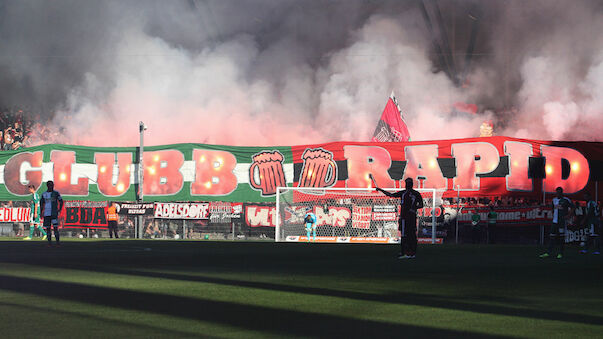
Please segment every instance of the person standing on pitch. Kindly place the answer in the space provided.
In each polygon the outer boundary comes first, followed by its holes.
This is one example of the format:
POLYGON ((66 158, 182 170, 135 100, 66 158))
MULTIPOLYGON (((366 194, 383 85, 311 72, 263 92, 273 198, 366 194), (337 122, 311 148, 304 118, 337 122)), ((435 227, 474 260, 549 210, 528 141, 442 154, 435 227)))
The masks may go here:
POLYGON ((59 192, 54 190, 54 185, 53 181, 47 181, 47 191, 42 194, 40 202, 41 214, 44 219, 44 226, 46 229, 48 242, 48 246, 50 246, 52 242, 52 229, 54 229, 54 233, 56 240, 56 245, 60 246, 60 240, 58 226, 58 217, 63 207, 63 201, 59 192))
POLYGON ((556 197, 552 199, 553 214, 553 218, 550 230, 550 236, 548 250, 547 252, 540 255, 541 258, 546 258, 553 255, 553 251, 556 246, 559 248, 557 256, 557 259, 561 259, 563 255, 565 239, 565 233, 567 226, 567 222, 573 212, 574 206, 571 200, 563 195, 563 189, 560 187, 556 187, 556 197))
POLYGON ((313 236, 313 240, 312 240, 314 243, 316 236, 316 226, 317 218, 315 214, 311 212, 311 207, 307 207, 306 210, 306 214, 304 218, 304 221, 307 233, 307 241, 310 242, 310 237, 312 231, 313 236))
POLYGON ((600 254, 600 234, 601 230, 599 220, 600 216, 600 212, 597 205, 596 201, 593 200, 590 193, 586 192, 584 196, 586 201, 586 211, 584 220, 589 230, 588 233, 588 238, 586 243, 586 247, 579 252, 583 254, 588 253, 588 248, 592 246, 594 256, 600 254))
POLYGON ((408 177, 405 181, 405 190, 392 193, 386 191, 378 187, 376 189, 389 197, 395 197, 401 199, 400 203, 401 207, 399 221, 399 229, 402 235, 401 242, 401 252, 398 257, 400 259, 413 259, 416 257, 417 245, 417 210, 423 208, 423 199, 419 192, 413 189, 413 179, 408 177))
POLYGON ((119 220, 116 208, 116 205, 113 201, 107 209, 106 215, 108 222, 108 226, 110 239, 111 237, 112 239, 115 234, 115 238, 118 239, 117 228, 118 220, 119 220))
POLYGON ((46 240, 47 237, 46 233, 40 223, 40 195, 36 191, 35 186, 29 185, 28 187, 29 191, 32 195, 31 209, 30 214, 30 232, 28 237, 24 238, 24 240, 30 240, 32 239, 35 228, 39 229, 42 235, 42 240, 46 240))

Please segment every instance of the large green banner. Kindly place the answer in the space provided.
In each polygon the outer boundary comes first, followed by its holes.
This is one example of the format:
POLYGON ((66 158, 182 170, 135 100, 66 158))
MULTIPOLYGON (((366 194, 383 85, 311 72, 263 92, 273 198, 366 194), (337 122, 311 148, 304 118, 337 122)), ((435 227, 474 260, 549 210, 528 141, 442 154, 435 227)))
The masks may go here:
MULTIPOLYGON (((276 186, 292 185, 293 179, 293 165, 290 147, 238 147, 198 144, 175 144, 145 147, 143 161, 144 177, 142 187, 144 201, 274 201, 276 186)), ((0 151, 0 200, 29 200, 30 196, 27 186, 32 184, 39 190, 46 190, 45 181, 53 180, 56 188, 66 200, 113 201, 135 201, 139 196, 138 147, 91 147, 53 144, 33 147, 16 151, 0 151)))

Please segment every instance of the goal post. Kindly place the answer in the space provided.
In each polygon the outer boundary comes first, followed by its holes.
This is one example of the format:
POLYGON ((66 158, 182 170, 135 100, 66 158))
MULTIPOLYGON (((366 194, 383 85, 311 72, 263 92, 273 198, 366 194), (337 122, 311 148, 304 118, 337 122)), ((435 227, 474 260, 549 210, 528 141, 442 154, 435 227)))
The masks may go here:
MULTIPOLYGON (((316 226, 316 242, 359 243, 396 243, 400 241, 400 235, 398 231, 398 221, 400 210, 400 199, 388 197, 372 188, 320 188, 298 187, 278 187, 276 194, 275 229, 275 242, 299 242, 308 241, 304 220, 307 211, 314 213, 317 219, 316 226)), ((424 208, 417 212, 418 216, 417 228, 425 230, 429 237, 418 236, 420 243, 442 243, 443 239, 437 237, 437 212, 442 202, 442 192, 435 189, 415 189, 423 196, 424 208)), ((392 193, 401 189, 384 189, 392 193)))

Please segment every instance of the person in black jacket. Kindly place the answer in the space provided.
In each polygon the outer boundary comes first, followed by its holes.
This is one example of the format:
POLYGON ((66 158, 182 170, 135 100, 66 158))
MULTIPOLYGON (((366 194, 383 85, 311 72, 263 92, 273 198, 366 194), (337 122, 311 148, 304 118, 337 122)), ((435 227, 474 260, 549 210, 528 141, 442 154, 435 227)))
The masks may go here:
POLYGON ((399 229, 402 235, 401 242, 401 252, 398 257, 400 259, 413 259, 416 257, 417 245, 417 210, 424 207, 422 197, 419 192, 413 189, 413 182, 412 178, 407 178, 405 181, 406 190, 390 193, 376 186, 377 190, 385 194, 386 196, 400 198, 400 204, 401 206, 399 220, 399 229))

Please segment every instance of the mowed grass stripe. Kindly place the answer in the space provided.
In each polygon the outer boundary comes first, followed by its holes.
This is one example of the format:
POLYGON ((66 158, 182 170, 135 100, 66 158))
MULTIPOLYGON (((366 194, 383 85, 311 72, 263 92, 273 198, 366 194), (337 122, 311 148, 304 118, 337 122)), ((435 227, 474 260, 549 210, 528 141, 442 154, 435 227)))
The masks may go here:
MULTIPOLYGON (((114 269, 105 269, 103 273, 61 269, 51 269, 42 267, 5 264, 0 266, 11 276, 25 277, 86 284, 96 286, 110 287, 188 297, 201 297, 216 301, 239 302, 243 301, 247 304, 287 309, 291 306, 293 298, 296 309, 316 313, 324 313, 339 312, 334 306, 351 307, 355 301, 362 300, 367 302, 365 306, 375 309, 382 307, 379 303, 401 304, 418 307, 412 308, 413 313, 423 305, 431 310, 438 309, 446 310, 451 308, 444 308, 444 303, 455 304, 454 312, 461 311, 482 313, 500 313, 529 318, 538 309, 530 308, 510 308, 504 305, 498 306, 498 312, 494 312, 495 304, 487 304, 486 300, 475 302, 462 301, 463 297, 453 299, 438 295, 404 293, 384 297, 378 294, 343 291, 325 288, 305 287, 217 278, 160 272, 143 272, 114 269), (318 301, 329 306, 317 310, 313 307, 318 301), (132 276, 143 278, 148 279, 133 279, 132 276), (251 294, 255 298, 248 298, 251 294)), ((597 323, 602 319, 586 315, 557 314, 547 311, 538 316, 547 319, 563 319, 567 322, 575 322, 597 323)), ((365 314, 361 312, 357 315, 352 313, 351 318, 375 319, 375 313, 365 314)), ((517 299, 503 298, 512 302, 517 302, 517 299)), ((407 323, 401 319, 409 319, 403 316, 398 322, 407 323)), ((95 267, 94 271, 103 270, 95 267)), ((411 315, 410 319, 416 320, 411 315)))
MULTIPOLYGON (((170 290, 169 296, 177 296, 195 298, 212 296, 211 300, 219 300, 233 302, 246 302, 256 305, 267 305, 286 308, 295 305, 295 309, 311 313, 334 314, 346 313, 349 318, 367 319, 379 321, 392 321, 392 314, 398 315, 397 323, 431 326, 437 328, 461 330, 470 326, 474 331, 479 332, 484 329, 489 333, 496 333, 495 328, 505 323, 512 323, 549 328, 552 334, 556 333, 559 328, 571 326, 571 324, 561 321, 537 321, 509 316, 494 316, 465 311, 456 311, 427 307, 418 307, 395 305, 383 305, 367 303, 360 304, 346 300, 316 300, 317 297, 297 296, 279 296, 263 295, 254 291, 236 291, 231 289, 225 298, 213 294, 220 294, 219 288, 205 284, 200 288, 195 287, 187 288, 185 293, 176 293, 183 290, 182 282, 166 279, 151 279, 130 282, 128 289, 135 291, 142 290, 152 293, 159 293, 165 290, 170 290), (435 316, 443 319, 452 318, 457 320, 453 327, 445 321, 434 323, 430 321, 435 316), (318 303, 322 304, 323 308, 319 310, 314 310, 318 303), (481 324, 476 328, 475 323, 481 324)), ((85 283, 92 286, 117 288, 129 281, 127 276, 117 276, 111 273, 99 278, 99 273, 57 269, 38 269, 34 267, 16 267, 12 264, 1 267, 11 270, 11 276, 23 277, 29 275, 37 277, 49 275, 52 281, 69 281, 70 279, 79 284, 85 283)), ((80 286, 73 286, 70 290, 78 290, 80 286)), ((151 295, 148 299, 156 299, 151 295)), ((592 332, 597 333, 594 327, 592 332)))

